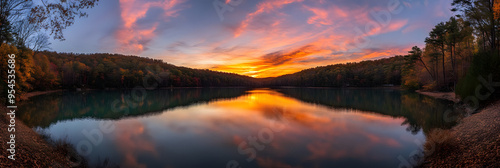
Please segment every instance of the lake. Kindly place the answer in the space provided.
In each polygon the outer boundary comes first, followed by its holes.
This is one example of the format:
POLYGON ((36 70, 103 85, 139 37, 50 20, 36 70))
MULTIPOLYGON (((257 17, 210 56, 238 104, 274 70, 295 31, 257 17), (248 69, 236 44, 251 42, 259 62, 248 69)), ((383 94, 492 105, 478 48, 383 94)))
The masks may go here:
POLYGON ((450 129, 455 123, 446 121, 447 111, 453 110, 453 102, 438 100, 412 92, 386 88, 362 89, 302 88, 258 89, 230 88, 181 88, 158 90, 121 90, 74 92, 61 92, 33 97, 19 107, 18 117, 27 125, 45 134, 54 140, 63 139, 71 144, 93 165, 101 164, 105 160, 121 167, 269 167, 396 167, 413 163, 416 155, 420 155, 426 133, 435 128, 450 129))

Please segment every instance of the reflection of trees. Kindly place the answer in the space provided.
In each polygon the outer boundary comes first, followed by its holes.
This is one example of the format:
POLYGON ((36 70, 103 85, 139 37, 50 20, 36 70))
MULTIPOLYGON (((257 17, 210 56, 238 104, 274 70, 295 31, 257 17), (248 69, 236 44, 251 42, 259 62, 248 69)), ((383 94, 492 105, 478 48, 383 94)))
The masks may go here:
MULTIPOLYGON (((29 126, 37 126, 46 127, 57 121, 86 118, 109 119, 117 119, 129 116, 153 115, 162 112, 167 109, 192 105, 198 103, 205 103, 220 99, 235 98, 245 94, 246 89, 230 88, 220 88, 216 89, 188 89, 158 90, 148 91, 145 99, 138 102, 133 99, 130 91, 99 91, 58 93, 34 97, 21 105, 17 116, 29 126), (115 101, 119 101, 114 108, 122 109, 115 113, 112 106, 115 101), (123 109, 128 109, 128 113, 123 109)), ((394 117, 402 117, 406 118, 402 125, 407 125, 407 130, 416 135, 422 128, 425 133, 434 128, 449 128, 455 123, 444 121, 443 115, 446 110, 453 109, 451 103, 430 98, 419 94, 389 89, 324 89, 302 88, 277 90, 287 96, 306 102, 327 106, 332 108, 351 109, 356 109, 364 111, 369 111, 394 117)), ((281 118, 280 110, 269 107, 266 117, 276 119, 281 118)))
POLYGON ((402 91, 391 89, 330 89, 308 88, 291 88, 277 90, 287 96, 298 99, 305 102, 327 106, 332 108, 349 109, 356 109, 364 111, 371 111, 376 113, 396 117, 402 117, 406 118, 402 125, 407 125, 407 131, 414 134, 418 133, 422 128, 425 133, 429 131, 433 128, 449 128, 455 124, 454 122, 446 122, 443 117, 446 110, 453 109, 453 103, 434 99, 412 92, 402 91))
POLYGON ((131 91, 119 91, 121 90, 107 91, 73 92, 58 93, 34 97, 20 105, 18 117, 30 127, 38 126, 43 127, 49 126, 53 123, 60 121, 85 118, 108 119, 117 119, 129 116, 153 115, 162 112, 167 109, 187 106, 199 103, 207 103, 215 100, 235 98, 245 94, 246 89, 240 88, 224 88, 200 89, 188 89, 156 90, 148 91, 143 101, 138 101, 140 97, 135 99, 131 96, 131 91))

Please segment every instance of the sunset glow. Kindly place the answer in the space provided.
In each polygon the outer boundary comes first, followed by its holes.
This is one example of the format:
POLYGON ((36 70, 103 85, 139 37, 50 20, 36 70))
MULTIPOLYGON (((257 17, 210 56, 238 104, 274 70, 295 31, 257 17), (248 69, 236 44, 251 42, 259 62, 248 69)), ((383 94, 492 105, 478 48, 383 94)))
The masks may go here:
POLYGON ((423 46, 424 39, 433 25, 452 16, 450 2, 425 0, 417 1, 378 1, 362 0, 358 1, 336 0, 262 0, 255 1, 243 0, 226 0, 206 1, 184 0, 116 0, 100 2, 99 6, 89 10, 90 15, 66 30, 67 40, 63 42, 52 41, 54 50, 62 52, 77 52, 90 53, 101 52, 143 56, 162 60, 175 65, 235 73, 255 77, 273 77, 296 72, 304 69, 338 63, 355 62, 406 54, 414 45, 423 46), (84 30, 93 32, 87 34, 84 30))
POLYGON ((499 144, 500 109, 500 0, 213 0, 0 0, 0 62, 0 77, 0 100, 4 105, 0 112, 7 122, 0 122, 2 147, 7 153, 0 158, 0 167, 122 167, 155 168, 208 167, 248 168, 337 167, 484 167, 499 164, 500 152, 494 144, 499 144))

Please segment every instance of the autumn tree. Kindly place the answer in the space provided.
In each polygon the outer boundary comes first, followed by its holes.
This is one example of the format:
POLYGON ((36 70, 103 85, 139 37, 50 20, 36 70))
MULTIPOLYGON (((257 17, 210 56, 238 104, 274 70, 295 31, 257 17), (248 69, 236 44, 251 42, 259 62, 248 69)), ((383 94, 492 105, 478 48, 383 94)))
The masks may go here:
POLYGON ((43 40, 44 36, 38 36, 39 29, 43 29, 49 32, 53 39, 64 40, 63 30, 72 25, 77 17, 84 17, 88 14, 83 10, 94 7, 97 4, 98 0, 63 0, 59 1, 45 0, 41 0, 36 4, 29 0, 0 0, 0 43, 10 43, 15 42, 16 46, 29 46, 28 42, 39 42, 35 47, 40 48, 40 44, 48 44, 43 40), (29 38, 34 38, 34 40, 28 41, 29 38))
POLYGON ((34 56, 34 64, 37 66, 34 66, 34 71, 33 80, 30 82, 32 83, 35 90, 43 90, 54 89, 58 87, 59 86, 59 82, 57 80, 57 76, 56 74, 51 67, 51 63, 45 54, 37 54, 35 55, 34 56))
POLYGON ((498 39, 497 34, 498 28, 498 19, 495 19, 494 9, 495 3, 499 3, 494 0, 454 0, 452 3, 453 7, 452 11, 456 12, 460 12, 457 16, 464 18, 469 21, 474 28, 478 36, 481 37, 482 43, 482 49, 490 51, 497 51, 498 47, 498 39))
POLYGON ((28 17, 30 22, 31 23, 36 24, 40 27, 50 32, 50 35, 53 35, 54 39, 64 40, 63 32, 62 31, 73 24, 74 24, 76 17, 85 17, 89 15, 82 10, 91 8, 95 6, 99 0, 66 0, 56 1, 40 0, 42 3, 42 5, 32 7, 28 17))
POLYGON ((493 7, 494 18, 497 20, 499 20, 500 18, 500 3, 498 0, 494 2, 493 7))
POLYGON ((472 61, 473 56, 478 47, 476 41, 476 37, 473 33, 473 27, 470 26, 470 22, 467 21, 462 18, 457 18, 460 36, 459 34, 460 39, 457 43, 455 49, 454 55, 456 64, 457 77, 456 79, 457 81, 463 77, 464 77, 472 61))
POLYGON ((429 34, 429 37, 426 38, 425 42, 439 49, 440 55, 442 59, 442 70, 443 80, 443 84, 446 84, 446 77, 445 58, 445 53, 446 49, 445 47, 446 41, 445 37, 446 33, 446 28, 448 27, 444 24, 446 23, 441 22, 435 26, 429 34))
MULTIPOLYGON (((0 60, 1 61, 0 66, 3 67, 7 67, 7 58, 8 60, 7 54, 14 54, 15 56, 16 88, 16 93, 23 93, 32 89, 32 85, 28 82, 33 80, 32 79, 34 71, 33 68, 34 64, 33 63, 33 52, 30 50, 20 50, 14 46, 3 43, 0 47, 0 53, 2 56, 0 60)), ((2 81, 5 81, 2 85, 6 83, 7 78, 7 71, 2 70, 0 74, 2 75, 2 81)))
POLYGON ((423 53, 423 52, 418 46, 414 46, 410 52, 409 50, 409 54, 411 54, 408 56, 410 61, 413 63, 417 61, 420 62, 425 69, 431 77, 433 80, 437 80, 436 79, 429 69, 425 62, 424 61, 422 57, 423 53))
POLYGON ((458 22, 455 17, 451 17, 449 21, 447 22, 446 23, 446 44, 448 47, 450 55, 450 58, 452 70, 451 77, 452 75, 452 80, 455 84, 456 78, 456 69, 455 64, 456 66, 455 52, 457 43, 461 40, 461 36, 459 28, 458 22))
POLYGON ((8 43, 13 42, 14 38, 13 37, 13 29, 11 24, 12 20, 16 19, 21 13, 25 12, 26 9, 28 9, 28 3, 32 3, 30 2, 19 0, 0 0, 0 43, 8 43))

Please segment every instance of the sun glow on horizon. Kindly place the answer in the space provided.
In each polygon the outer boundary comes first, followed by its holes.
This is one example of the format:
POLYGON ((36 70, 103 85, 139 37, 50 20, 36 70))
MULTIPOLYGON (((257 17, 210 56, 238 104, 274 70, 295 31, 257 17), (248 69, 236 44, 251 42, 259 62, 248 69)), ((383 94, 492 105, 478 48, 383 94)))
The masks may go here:
POLYGON ((103 1, 89 13, 89 17, 67 29, 68 38, 65 42, 52 41, 54 50, 62 52, 99 53, 117 53, 127 55, 138 55, 162 60, 174 65, 232 73, 259 78, 274 77, 297 72, 305 69, 321 66, 389 57, 405 54, 415 45, 423 46, 424 42, 422 38, 427 36, 434 23, 454 15, 449 11, 450 3, 443 1, 411 1, 397 4, 402 12, 396 14, 390 13, 388 21, 383 13, 389 11, 387 2, 364 0, 359 1, 261 0, 251 1, 219 0, 226 10, 219 17, 212 1, 164 0, 120 0, 111 2, 103 1))

